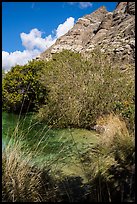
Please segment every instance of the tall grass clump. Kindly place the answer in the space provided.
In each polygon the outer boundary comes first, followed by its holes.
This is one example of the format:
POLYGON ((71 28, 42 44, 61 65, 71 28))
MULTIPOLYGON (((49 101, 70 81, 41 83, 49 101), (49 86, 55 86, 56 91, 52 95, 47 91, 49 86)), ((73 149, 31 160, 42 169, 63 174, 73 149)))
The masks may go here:
POLYGON ((37 170, 37 172, 34 167, 29 165, 29 163, 31 160, 31 153, 26 151, 24 154, 22 151, 19 142, 15 142, 13 145, 7 144, 2 153, 2 200, 4 200, 10 202, 39 202, 41 199, 39 192, 40 187, 41 183, 40 182, 40 178, 41 172, 37 170))
POLYGON ((92 149, 86 154, 84 159, 88 161, 87 170, 90 181, 91 189, 91 200, 95 202, 111 202, 115 201, 124 202, 134 202, 135 198, 135 145, 134 136, 129 133, 125 123, 118 115, 110 115, 99 118, 98 123, 105 126, 105 130, 100 135, 99 141, 96 147, 92 149))
MULTIPOLYGON (((55 202, 66 201, 70 202, 79 200, 93 202, 130 201, 134 201, 134 138, 129 133, 123 120, 116 115, 111 114, 100 118, 97 120, 97 124, 105 127, 105 131, 99 134, 99 140, 97 144, 82 153, 81 149, 77 150, 80 158, 79 158, 82 163, 82 168, 84 165, 84 173, 87 178, 87 183, 83 183, 81 176, 72 176, 62 175, 60 167, 57 171, 52 170, 53 174, 50 174, 52 165, 58 166, 59 165, 58 161, 61 155, 57 155, 57 159, 52 157, 47 164, 46 157, 43 161, 43 168, 34 162, 37 156, 42 149, 38 147, 41 145, 42 140, 39 137, 37 144, 34 149, 37 151, 33 151, 27 146, 23 146, 22 141, 25 140, 24 132, 20 131, 17 125, 13 134, 14 140, 11 139, 4 149, 2 156, 2 197, 3 201, 16 202, 55 202)), ((30 125, 29 132, 31 127, 30 125)))
MULTIPOLYGON (((38 138, 37 143, 33 149, 33 141, 31 141, 31 146, 27 143, 26 136, 23 134, 27 133, 21 129, 18 122, 13 132, 10 132, 10 138, 8 135, 8 141, 3 148, 2 157, 2 200, 8 202, 45 202, 54 201, 56 198, 56 192, 55 183, 52 178, 52 177, 49 173, 51 167, 49 164, 55 162, 51 159, 49 163, 45 160, 43 166, 39 164, 35 161, 38 155, 42 155, 41 150, 39 147, 42 143, 38 143, 38 138)), ((28 127, 29 135, 31 132, 32 124, 28 127)))
POLYGON ((131 73, 133 71, 131 67, 128 67, 127 72, 122 73, 120 66, 114 65, 110 57, 102 53, 98 50, 94 50, 94 52, 90 53, 88 59, 84 58, 81 54, 75 53, 68 51, 64 51, 60 53, 53 54, 53 59, 45 63, 45 67, 41 79, 41 83, 45 86, 48 91, 48 99, 46 104, 40 109, 38 114, 39 118, 45 120, 46 122, 50 121, 49 123, 50 125, 56 123, 58 127, 74 127, 91 128, 92 125, 96 123, 96 120, 99 116, 113 112, 118 114, 125 118, 130 129, 134 130, 134 81, 131 73), (61 118, 61 120, 57 119, 61 118))
POLYGON ((16 126, 9 131, 7 131, 8 136, 4 130, 4 132, 7 138, 7 142, 3 148, 2 159, 2 200, 10 202, 54 202, 78 200, 85 195, 83 194, 78 195, 75 189, 79 191, 83 189, 85 193, 86 191, 82 186, 82 177, 77 178, 69 176, 63 174, 62 169, 65 165, 70 166, 70 160, 74 166, 73 156, 76 157, 75 147, 70 134, 70 138, 67 137, 70 133, 66 131, 62 130, 62 134, 58 135, 58 131, 52 130, 45 125, 34 120, 33 114, 27 118, 21 116, 17 122, 16 126), (73 154, 72 158, 70 158, 70 154, 73 154))

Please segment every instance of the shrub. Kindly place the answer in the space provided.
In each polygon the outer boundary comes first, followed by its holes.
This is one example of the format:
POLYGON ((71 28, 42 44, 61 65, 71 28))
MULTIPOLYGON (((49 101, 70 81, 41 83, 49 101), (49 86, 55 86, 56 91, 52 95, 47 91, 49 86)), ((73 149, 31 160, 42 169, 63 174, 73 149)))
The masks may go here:
POLYGON ((123 73, 118 66, 114 65, 112 61, 109 56, 103 54, 98 50, 94 50, 88 57, 88 59, 84 58, 81 54, 68 51, 64 50, 63 52, 54 54, 52 60, 45 63, 44 73, 41 79, 43 84, 49 91, 49 95, 47 104, 42 107, 39 111, 39 118, 43 118, 48 124, 52 124, 52 126, 55 122, 57 127, 65 127, 69 126, 78 127, 91 128, 92 125, 96 123, 96 119, 101 115, 110 113, 114 111, 119 114, 126 118, 129 123, 133 126, 134 114, 133 108, 129 113, 126 106, 121 112, 121 109, 118 109, 116 104, 121 103, 123 104, 126 101, 134 106, 133 95, 134 97, 134 81, 131 77, 130 69, 129 67, 128 71, 123 73))
POLYGON ((45 87, 42 86, 39 79, 40 76, 40 72, 44 66, 44 62, 40 61, 32 61, 25 65, 23 66, 17 65, 11 68, 11 70, 7 73, 5 75, 2 82, 2 91, 3 109, 10 112, 17 112, 17 113, 22 110, 22 112, 31 111, 37 110, 40 105, 45 101, 44 99, 46 94, 47 94, 45 87))

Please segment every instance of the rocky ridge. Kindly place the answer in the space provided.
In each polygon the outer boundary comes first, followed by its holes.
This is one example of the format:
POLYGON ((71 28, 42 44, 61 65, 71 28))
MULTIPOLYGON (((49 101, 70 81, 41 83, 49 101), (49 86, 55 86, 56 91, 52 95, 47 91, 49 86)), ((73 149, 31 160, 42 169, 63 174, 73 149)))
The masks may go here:
POLYGON ((42 59, 47 60, 51 58, 53 53, 60 52, 64 49, 70 50, 76 52, 87 54, 93 50, 97 47, 100 47, 101 51, 109 54, 113 54, 115 60, 120 59, 124 61, 122 62, 134 63, 135 57, 135 2, 118 2, 116 9, 112 12, 108 12, 104 6, 100 7, 99 9, 94 12, 83 17, 78 19, 78 20, 72 29, 68 31, 68 33, 61 37, 47 50, 40 55, 37 59, 42 59))

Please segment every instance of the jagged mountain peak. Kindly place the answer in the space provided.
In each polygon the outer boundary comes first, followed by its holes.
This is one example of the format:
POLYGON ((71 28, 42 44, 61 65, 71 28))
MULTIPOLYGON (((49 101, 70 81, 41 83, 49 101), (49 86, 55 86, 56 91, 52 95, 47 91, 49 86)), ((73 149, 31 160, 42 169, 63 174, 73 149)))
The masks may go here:
POLYGON ((120 58, 125 62, 134 63, 135 55, 135 2, 119 2, 116 7, 116 9, 112 12, 108 12, 104 6, 101 7, 95 11, 80 18, 77 21, 73 28, 67 32, 64 36, 62 36, 47 50, 41 54, 39 58, 42 59, 47 60, 53 56, 51 55, 64 49, 70 50, 76 52, 84 53, 84 54, 88 53, 98 46, 99 46, 102 52, 113 53, 115 59, 120 58))

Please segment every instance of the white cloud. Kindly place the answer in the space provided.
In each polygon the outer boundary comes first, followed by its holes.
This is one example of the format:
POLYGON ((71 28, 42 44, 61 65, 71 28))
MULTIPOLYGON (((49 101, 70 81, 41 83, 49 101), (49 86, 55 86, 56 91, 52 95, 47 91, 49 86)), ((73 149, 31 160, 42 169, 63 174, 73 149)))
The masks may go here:
POLYGON ((35 49, 31 51, 29 50, 24 50, 23 52, 19 51, 17 51, 9 53, 8 52, 2 51, 2 68, 6 71, 8 71, 11 67, 16 65, 17 64, 22 65, 26 64, 26 63, 40 54, 40 51, 36 49, 35 49))
POLYGON ((28 50, 39 49, 40 51, 44 51, 54 43, 55 43, 55 40, 50 36, 52 35, 47 36, 46 38, 42 38, 42 32, 35 28, 36 29, 32 29, 29 34, 23 33, 20 34, 21 39, 22 41, 22 45, 28 50))
POLYGON ((67 18, 67 19, 64 23, 59 25, 56 31, 56 38, 58 38, 67 33, 74 25, 74 18, 71 17, 67 18))
POLYGON ((87 7, 92 7, 92 3, 90 2, 69 2, 70 5, 77 5, 82 9, 89 8, 87 7))
POLYGON ((25 48, 25 50, 21 52, 22 51, 17 51, 9 53, 5 51, 2 51, 2 68, 6 70, 7 71, 13 66, 17 65, 15 64, 23 65, 25 64, 32 59, 33 59, 41 53, 47 49, 56 42, 57 38, 67 33, 74 25, 74 18, 70 17, 64 22, 65 23, 59 25, 55 31, 54 33, 53 31, 51 32, 55 34, 53 36, 49 35, 44 38, 42 36, 43 33, 36 28, 32 29, 28 34, 26 33, 21 33, 20 35, 22 43, 22 44, 25 48))

